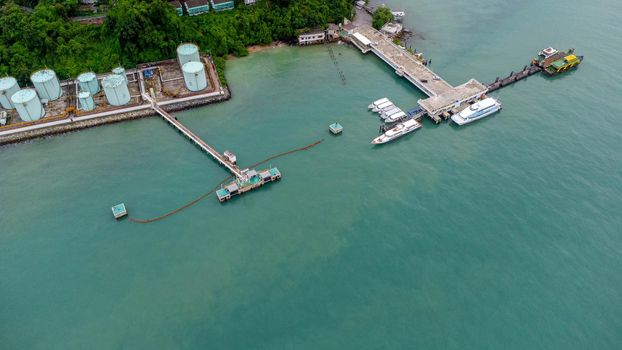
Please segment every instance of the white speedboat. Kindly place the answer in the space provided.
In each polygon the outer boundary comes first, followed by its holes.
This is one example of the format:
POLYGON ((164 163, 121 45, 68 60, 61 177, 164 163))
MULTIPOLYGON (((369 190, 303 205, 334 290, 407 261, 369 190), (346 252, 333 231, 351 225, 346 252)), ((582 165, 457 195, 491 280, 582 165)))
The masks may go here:
POLYGON ((372 109, 372 111, 378 113, 388 107, 394 106, 394 104, 390 101, 386 101, 388 102, 385 102, 376 106, 372 109))
POLYGON ((471 105, 463 110, 459 113, 452 116, 451 118, 456 124, 461 125, 467 124, 477 120, 481 119, 494 113, 502 109, 502 105, 498 101, 493 98, 487 98, 471 105))
POLYGON ((385 98, 380 99, 374 102, 367 107, 370 109, 372 109, 376 107, 381 104, 388 102, 389 102, 389 99, 385 97, 385 98))
POLYGON ((383 111, 381 114, 381 116, 384 120, 385 119, 390 116, 394 114, 402 111, 399 107, 395 107, 387 111, 383 111))
POLYGON ((413 119, 410 119, 406 121, 398 124, 373 140, 372 140, 371 144, 383 144, 389 142, 407 134, 416 130, 422 127, 420 123, 413 119))
POLYGON ((391 122, 395 122, 407 116, 403 111, 400 111, 400 112, 393 114, 385 119, 385 121, 391 123, 391 122))

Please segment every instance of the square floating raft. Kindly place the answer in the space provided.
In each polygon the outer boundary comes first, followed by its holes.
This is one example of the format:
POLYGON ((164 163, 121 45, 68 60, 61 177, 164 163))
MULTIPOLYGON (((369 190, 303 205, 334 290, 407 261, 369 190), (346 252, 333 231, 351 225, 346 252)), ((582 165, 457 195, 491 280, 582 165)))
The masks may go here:
POLYGON ((112 212, 115 218, 115 219, 119 219, 127 215, 127 211, 125 206, 124 203, 122 203, 112 207, 112 212))
POLYGON ((335 135, 340 134, 343 130, 343 126, 338 123, 337 122, 330 125, 329 124, 329 129, 331 133, 335 135))

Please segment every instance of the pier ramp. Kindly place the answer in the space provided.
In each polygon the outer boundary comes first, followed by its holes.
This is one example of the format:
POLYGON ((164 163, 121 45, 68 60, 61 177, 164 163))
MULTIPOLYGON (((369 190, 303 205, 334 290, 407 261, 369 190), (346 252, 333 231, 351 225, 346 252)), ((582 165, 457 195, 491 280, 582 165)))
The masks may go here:
POLYGON ((363 53, 372 52, 395 70, 396 74, 406 79, 429 97, 419 100, 418 103, 434 121, 440 121, 439 115, 459 107, 463 104, 479 98, 488 91, 488 87, 473 78, 464 84, 454 87, 439 76, 429 68, 413 57, 411 53, 393 43, 391 39, 369 25, 363 25, 355 28, 350 35, 351 42, 363 53))

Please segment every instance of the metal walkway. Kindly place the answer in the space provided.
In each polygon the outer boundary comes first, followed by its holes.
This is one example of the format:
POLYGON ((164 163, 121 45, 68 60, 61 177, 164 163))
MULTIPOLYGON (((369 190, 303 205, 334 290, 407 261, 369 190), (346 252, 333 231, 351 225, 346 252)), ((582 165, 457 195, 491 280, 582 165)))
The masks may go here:
POLYGON ((186 136, 194 143, 215 159, 220 164, 227 168, 232 174, 238 178, 243 178, 242 172, 239 167, 229 161, 222 155, 182 124, 175 118, 162 109, 152 97, 145 92, 144 85, 143 74, 139 71, 141 94, 144 100, 149 102, 152 109, 160 115, 171 125, 186 136))
POLYGON ((495 81, 488 85, 488 92, 492 92, 497 90, 533 75, 542 71, 541 67, 534 65, 529 66, 525 66, 522 70, 517 73, 511 72, 509 76, 502 78, 497 77, 495 81))

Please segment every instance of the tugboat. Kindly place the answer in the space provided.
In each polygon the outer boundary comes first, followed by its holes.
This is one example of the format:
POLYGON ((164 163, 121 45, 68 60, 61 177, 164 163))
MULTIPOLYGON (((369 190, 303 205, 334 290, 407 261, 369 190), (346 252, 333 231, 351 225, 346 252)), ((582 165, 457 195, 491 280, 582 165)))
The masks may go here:
POLYGON ((569 49, 567 53, 556 49, 552 47, 548 47, 538 53, 538 56, 532 60, 532 64, 541 67, 543 72, 548 75, 553 76, 567 71, 579 65, 583 60, 583 56, 578 56, 574 54, 574 49, 569 49))

